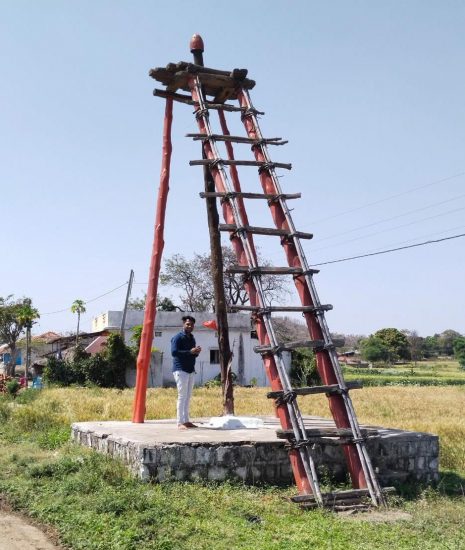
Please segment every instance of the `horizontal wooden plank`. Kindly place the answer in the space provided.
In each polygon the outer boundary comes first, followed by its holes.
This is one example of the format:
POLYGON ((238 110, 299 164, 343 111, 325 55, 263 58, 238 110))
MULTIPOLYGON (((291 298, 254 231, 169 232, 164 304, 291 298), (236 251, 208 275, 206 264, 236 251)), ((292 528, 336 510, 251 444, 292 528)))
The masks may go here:
POLYGON ((250 275, 254 273, 277 275, 286 274, 298 275, 302 275, 306 273, 314 274, 319 273, 319 270, 311 269, 305 271, 300 267, 292 267, 288 266, 284 267, 268 266, 260 266, 256 267, 242 266, 238 265, 236 266, 232 266, 225 270, 226 273, 233 273, 248 274, 250 275))
MULTIPOLYGON (((329 438, 342 438, 342 444, 348 443, 343 440, 353 438, 352 430, 349 428, 323 427, 325 428, 306 428, 306 439, 310 440, 314 439, 329 438)), ((295 437, 293 430, 284 430, 278 429, 276 434, 279 439, 294 439, 295 437)), ((378 435, 378 431, 374 430, 360 429, 362 437, 369 435, 373 436, 378 435)))
POLYGON ((233 191, 231 192, 203 192, 199 193, 201 198, 209 198, 213 197, 226 199, 233 198, 258 199, 262 199, 267 200, 272 202, 277 201, 281 199, 297 199, 301 198, 301 193, 285 194, 284 193, 280 194, 251 193, 247 192, 237 192, 233 191))
POLYGON ((185 136, 190 137, 195 141, 205 141, 211 139, 217 141, 229 142, 245 144, 256 145, 264 144, 271 145, 283 145, 289 143, 281 138, 272 138, 256 139, 240 136, 227 135, 217 134, 211 134, 209 137, 207 134, 197 133, 190 133, 185 136))
POLYGON ((264 266, 253 267, 253 268, 246 266, 233 266, 226 269, 224 273, 232 274, 236 273, 247 274, 251 274, 258 273, 256 274, 275 275, 283 275, 290 274, 297 275, 302 273, 302 268, 288 267, 264 266))
POLYGON ((281 168, 291 170, 293 165, 289 163, 276 163, 274 162, 270 163, 262 161, 239 160, 219 159, 200 159, 189 161, 189 166, 197 166, 208 165, 213 167, 218 164, 238 166, 247 166, 258 167, 263 169, 272 168, 281 168))
MULTIPOLYGON (((301 387, 293 389, 296 395, 308 395, 324 393, 331 394, 336 394, 344 392, 338 384, 332 384, 328 385, 305 387, 301 387)), ((346 383, 346 388, 349 390, 357 389, 361 389, 364 387, 360 381, 351 381, 346 383)), ((280 397, 285 393, 282 391, 274 391, 266 393, 268 398, 276 398, 280 397)))
MULTIPOLYGON (((165 90, 154 89, 153 94, 154 96, 164 98, 171 99, 174 101, 190 105, 197 106, 199 105, 197 101, 194 101, 190 95, 186 95, 173 92, 169 92, 165 90)), ((230 104, 224 103, 217 103, 206 101, 205 106, 209 109, 226 111, 231 112, 244 112, 248 110, 246 107, 238 107, 230 104)), ((259 115, 263 115, 266 113, 253 109, 254 113, 259 115)))
POLYGON ((302 312, 313 313, 332 310, 333 306, 329 304, 318 306, 317 307, 311 306, 272 306, 263 308, 260 306, 243 306, 235 305, 230 307, 231 310, 255 311, 259 314, 263 313, 282 312, 302 312))
MULTIPOLYGON (((298 341, 293 341, 281 343, 277 346, 280 350, 289 351, 300 348, 313 348, 324 345, 324 340, 300 340, 298 341)), ((273 351, 275 347, 268 345, 263 345, 259 346, 255 346, 253 350, 257 353, 265 353, 273 351)))
MULTIPOLYGON (((337 502, 342 501, 346 499, 361 498, 370 498, 370 494, 368 489, 352 489, 348 490, 340 491, 335 491, 321 494, 324 502, 330 501, 337 502)), ((315 497, 311 494, 306 495, 296 495, 290 498, 292 501, 298 503, 310 502, 315 502, 315 497)), ((388 494, 395 493, 396 489, 393 487, 386 487, 381 489, 382 494, 388 494)))
POLYGON ((287 237, 291 238, 295 237, 301 239, 312 239, 314 234, 297 231, 293 233, 286 229, 270 228, 266 228, 246 225, 246 226, 239 227, 233 224, 219 224, 219 230, 222 231, 238 232, 241 231, 257 234, 275 236, 287 237))
POLYGON ((199 67, 193 64, 185 63, 181 62, 180 64, 169 64, 165 67, 157 67, 149 71, 149 76, 167 86, 168 91, 175 91, 179 89, 186 91, 190 91, 189 84, 189 80, 194 76, 198 78, 204 89, 205 94, 216 96, 222 96, 222 100, 237 98, 236 88, 239 86, 248 90, 253 89, 255 85, 255 81, 248 79, 244 77, 244 70, 236 69, 231 72, 199 67))

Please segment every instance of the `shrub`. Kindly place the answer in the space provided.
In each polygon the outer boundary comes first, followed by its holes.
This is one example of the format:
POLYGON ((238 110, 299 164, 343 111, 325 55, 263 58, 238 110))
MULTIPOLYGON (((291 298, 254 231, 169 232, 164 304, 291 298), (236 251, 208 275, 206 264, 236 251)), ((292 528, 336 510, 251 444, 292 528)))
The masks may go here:
POLYGON ((71 360, 60 360, 50 357, 44 370, 44 379, 48 382, 64 386, 68 386, 72 384, 85 385, 96 385, 102 387, 111 387, 122 388, 126 387, 125 378, 126 369, 135 366, 135 358, 134 351, 126 345, 118 334, 111 334, 108 338, 105 348, 102 352, 91 356, 78 347, 75 351, 71 360))
POLYGON ((13 380, 8 381, 6 385, 7 394, 15 399, 21 387, 20 383, 15 379, 11 379, 13 380))
POLYGON ((307 386, 320 384, 321 382, 316 365, 316 357, 312 350, 305 348, 299 348, 292 351, 292 360, 290 374, 291 383, 295 386, 307 386))

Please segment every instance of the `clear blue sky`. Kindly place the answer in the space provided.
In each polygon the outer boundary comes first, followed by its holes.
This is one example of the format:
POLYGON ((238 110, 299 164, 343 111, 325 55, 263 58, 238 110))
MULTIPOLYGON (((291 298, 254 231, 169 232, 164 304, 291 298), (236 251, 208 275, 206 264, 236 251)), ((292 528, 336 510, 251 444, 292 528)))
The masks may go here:
MULTIPOLYGON (((297 228, 315 233, 315 238, 304 246, 311 264, 465 232, 465 2, 457 0, 363 1, 244 1, 212 3, 108 0, 71 2, 44 0, 1 0, 0 5, 1 86, 0 91, 0 158, 2 259, 0 295, 30 296, 42 314, 36 333, 48 330, 65 331, 74 329, 76 320, 68 308, 76 298, 89 300, 125 283, 131 268, 136 272, 135 296, 142 295, 147 278, 160 165, 163 100, 151 96, 156 83, 148 77, 148 69, 191 58, 187 44, 195 31, 205 38, 205 65, 225 69, 245 66, 257 84, 251 95, 257 108, 266 112, 260 123, 265 136, 289 138, 289 145, 272 151, 274 159, 293 163, 293 171, 283 173, 282 186, 288 192, 302 192, 303 198, 293 204, 297 228)), ((332 331, 368 334, 385 327, 416 329, 422 336, 452 328, 465 334, 465 238, 379 256, 323 266, 315 281, 323 302, 335 305, 327 320, 332 331)), ((180 252, 187 256, 208 250, 205 207, 198 195, 203 186, 201 169, 188 167, 188 160, 200 157, 199 147, 183 135, 196 130, 191 107, 176 104, 173 131, 173 166, 167 215, 165 257, 180 252)), ((125 288, 88 303, 82 329, 90 329, 91 317, 105 310, 122 308, 125 288)), ((260 243, 264 256, 281 266, 284 258, 277 242, 260 243)), ((243 187, 251 191, 257 180, 244 168, 243 187)), ((256 225, 269 223, 260 212, 248 212, 256 225)), ((177 297, 171 289, 161 289, 164 295, 177 297)), ((251 159, 246 148, 236 156, 251 159)))

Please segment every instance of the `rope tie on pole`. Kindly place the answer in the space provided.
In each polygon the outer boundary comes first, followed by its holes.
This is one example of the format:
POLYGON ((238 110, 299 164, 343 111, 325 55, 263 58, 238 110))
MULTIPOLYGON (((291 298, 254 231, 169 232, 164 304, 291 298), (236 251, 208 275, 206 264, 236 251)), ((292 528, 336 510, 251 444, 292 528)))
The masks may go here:
POLYGON ((295 400, 297 396, 295 391, 289 390, 291 391, 284 391, 282 395, 277 398, 276 398, 275 402, 276 406, 279 406, 285 404, 290 404, 295 401, 295 400))

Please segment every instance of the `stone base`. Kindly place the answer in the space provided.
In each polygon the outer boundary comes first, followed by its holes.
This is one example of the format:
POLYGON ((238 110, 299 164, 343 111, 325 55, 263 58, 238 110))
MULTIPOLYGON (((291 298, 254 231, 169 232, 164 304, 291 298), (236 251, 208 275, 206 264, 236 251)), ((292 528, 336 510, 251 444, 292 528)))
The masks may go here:
MULTIPOLYGON (((271 417, 261 417, 264 422, 264 428, 250 429, 219 430, 205 427, 209 419, 201 419, 196 422, 200 428, 182 431, 178 430, 175 420, 147 421, 141 425, 128 422, 85 422, 72 424, 72 437, 76 442, 123 461, 135 475, 145 480, 151 479, 160 482, 170 480, 236 480, 250 484, 263 483, 279 485, 288 485, 294 483, 285 442, 276 437, 276 430, 280 428, 278 420, 271 417)), ((361 426, 376 435, 366 440, 367 449, 382 486, 408 481, 430 483, 438 480, 439 439, 436 435, 368 426, 361 426)), ((329 441, 318 443, 314 449, 314 457, 320 473, 336 480, 347 479, 347 470, 341 448, 329 441)), ((335 427, 333 422, 322 418, 306 416, 304 420, 307 428, 335 427)))

